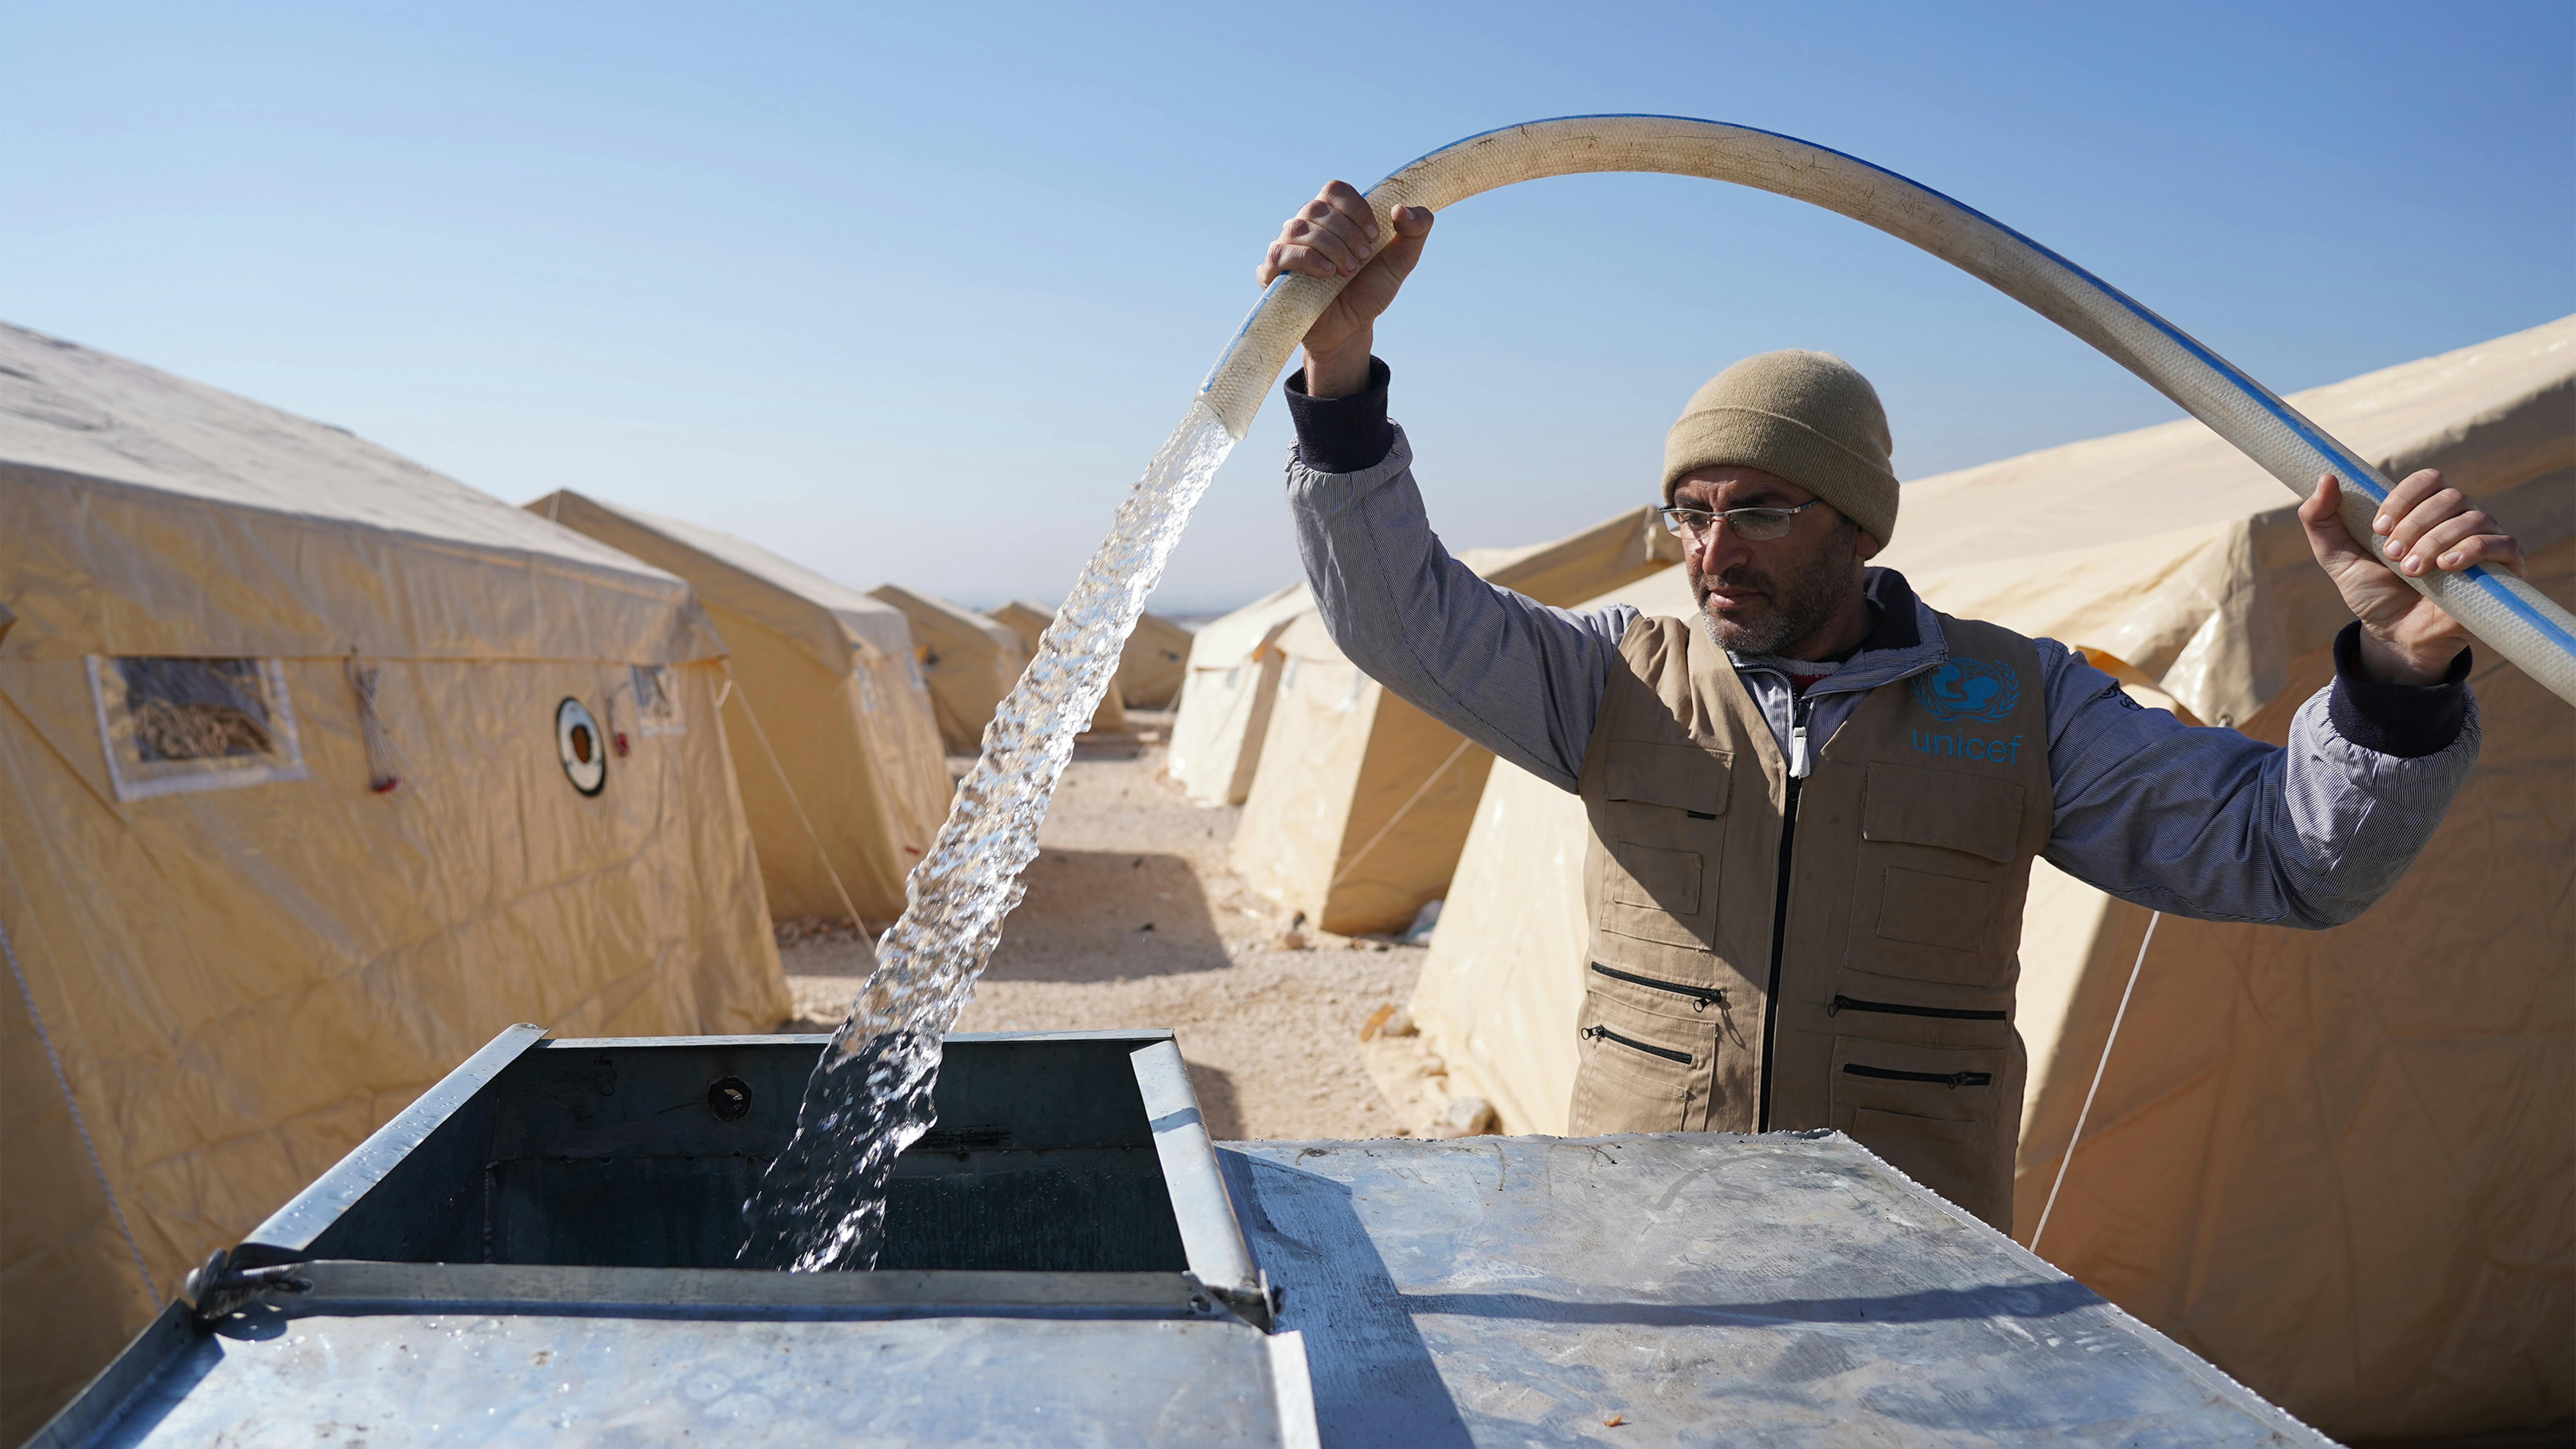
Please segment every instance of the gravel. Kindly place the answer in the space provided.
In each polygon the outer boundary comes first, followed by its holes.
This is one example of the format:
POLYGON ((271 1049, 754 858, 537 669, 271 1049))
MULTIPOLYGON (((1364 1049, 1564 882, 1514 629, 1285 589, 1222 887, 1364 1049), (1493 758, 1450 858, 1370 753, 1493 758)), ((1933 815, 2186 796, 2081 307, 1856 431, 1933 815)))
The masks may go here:
MULTIPOLYGON (((1165 749, 1151 743, 1132 759, 1078 750, 1041 831, 1041 854, 1028 872, 1029 888, 957 1029, 965 1032, 1156 1027, 1175 1030, 1212 1134, 1221 1139, 1354 1139, 1400 1135, 1406 1127, 1362 1066, 1357 1033, 1373 1008, 1409 999, 1425 949, 1328 937, 1305 949, 1283 949, 1273 907, 1250 892, 1226 863, 1240 809, 1194 806, 1164 773, 1165 749)), ((819 1031, 838 1024, 869 964, 865 946, 853 932, 813 934, 781 948, 800 1017, 788 1030, 819 1031)), ((1167 715, 1131 712, 1137 727, 1167 735, 1167 715)))

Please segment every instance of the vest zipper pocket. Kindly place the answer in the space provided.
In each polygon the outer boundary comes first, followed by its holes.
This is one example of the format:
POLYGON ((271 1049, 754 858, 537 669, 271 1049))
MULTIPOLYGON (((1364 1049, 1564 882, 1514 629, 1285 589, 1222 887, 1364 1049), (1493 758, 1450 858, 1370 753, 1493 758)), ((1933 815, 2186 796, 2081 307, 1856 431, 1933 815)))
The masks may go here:
POLYGON ((1965 1086, 1986 1086, 1992 1082, 1992 1073, 1967 1071, 1952 1073, 1914 1072, 1882 1068, 1847 1062, 1842 1069, 1847 1074, 1875 1079, 1942 1084, 1953 1089, 1965 1086))
POLYGON ((2008 1013, 2002 1010, 1978 1010, 1930 1007, 1861 1000, 1836 994, 1826 1006, 1827 1016, 1833 1016, 1844 1010, 1948 1019, 2001 1021, 2007 1019, 2008 1013))
POLYGON ((1703 1013, 1710 1004, 1718 1006, 1724 1031, 1739 1047, 1747 1045, 1734 1021, 1728 996, 1722 988, 1697 987, 1650 978, 1615 969, 1596 962, 1590 964, 1593 972, 1638 986, 1682 996, 1692 1001, 1694 1013, 1703 1013))
POLYGON ((1728 1004, 1724 989, 1699 987, 1653 979, 1608 967, 1596 962, 1589 968, 1595 973, 1643 987, 1683 996, 1692 1000, 1695 1012, 1703 1011, 1713 1003, 1723 1008, 1728 1004))
POLYGON ((1641 1052, 1686 1066, 1691 1065, 1693 1060, 1690 1054, 1648 1044, 1623 1035, 1603 1026, 1596 1025, 1585 1029, 1579 1034, 1592 1039, 1612 1041, 1641 1052))

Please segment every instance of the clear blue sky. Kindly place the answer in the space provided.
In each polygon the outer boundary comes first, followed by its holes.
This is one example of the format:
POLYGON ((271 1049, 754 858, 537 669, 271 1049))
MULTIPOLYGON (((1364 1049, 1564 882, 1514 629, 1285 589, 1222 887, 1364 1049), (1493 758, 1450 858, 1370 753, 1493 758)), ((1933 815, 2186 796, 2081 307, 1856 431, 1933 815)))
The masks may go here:
MULTIPOLYGON (((1526 5, 1257 7, 14 4, 0 26, 0 316, 341 425, 515 502, 563 485, 734 530, 862 588, 891 577, 973 603, 1059 595, 1254 295, 1249 271, 1282 217, 1332 175, 1363 183, 1456 136, 1550 114, 1640 110, 1735 120, 1827 143, 1934 185, 2062 250, 2286 392, 2576 312, 2576 5, 2220 5, 1526 5)), ((1888 238, 1802 205, 1702 181, 1602 176, 1520 186, 1455 207, 1380 338, 1436 520, 1455 546, 1534 541, 1648 497, 1665 425, 1698 381, 1740 354, 1790 344, 1836 350, 1871 374, 1890 406, 1900 474, 1911 477, 2173 416, 2162 398, 2018 306, 1888 238)), ((1286 418, 1274 399, 1182 542, 1158 608, 1226 607, 1296 576, 1278 478, 1286 418)))

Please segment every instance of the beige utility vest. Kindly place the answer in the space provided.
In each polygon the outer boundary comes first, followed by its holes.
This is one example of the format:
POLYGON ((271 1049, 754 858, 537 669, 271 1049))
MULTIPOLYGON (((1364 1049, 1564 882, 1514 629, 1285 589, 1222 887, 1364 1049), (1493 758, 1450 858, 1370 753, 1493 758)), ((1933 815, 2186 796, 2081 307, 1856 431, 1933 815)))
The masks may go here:
POLYGON ((2053 813, 2038 657, 2031 641, 1995 625, 1939 617, 1951 657, 1933 670, 1871 690, 1821 748, 1793 792, 1787 760, 1728 657, 1692 621, 1643 618, 1623 638, 1578 783, 1594 832, 1585 862, 1591 939, 1571 1123, 1575 1134, 1838 1128, 1920 1182, 2007 1232, 2026 1057, 2012 1021, 2019 929, 2031 862, 2050 836, 2053 813))

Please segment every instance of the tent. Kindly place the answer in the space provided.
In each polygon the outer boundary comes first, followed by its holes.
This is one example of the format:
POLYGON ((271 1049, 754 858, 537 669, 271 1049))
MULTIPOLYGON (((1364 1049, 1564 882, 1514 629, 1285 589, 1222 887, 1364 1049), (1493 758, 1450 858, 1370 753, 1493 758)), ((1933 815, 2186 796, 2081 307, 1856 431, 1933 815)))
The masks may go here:
POLYGON ((1249 793, 1266 733, 1284 658, 1273 648, 1281 632, 1299 615, 1312 609, 1311 596, 1304 584, 1282 588, 1206 625, 1193 636, 1185 679, 1172 730, 1167 769, 1192 800, 1207 805, 1242 804, 1249 793))
POLYGON ((1128 708, 1162 710, 1176 706, 1187 672, 1187 661, 1194 641, 1189 629, 1149 612, 1141 614, 1123 649, 1117 680, 1120 694, 1128 708))
POLYGON ((0 326, 0 592, 13 621, 0 645, 0 918, 13 980, 0 989, 0 1060, 8 1068, 0 1223, 0 1437, 26 1436, 175 1294, 184 1272, 246 1232, 505 1025, 534 1020, 570 1035, 764 1032, 791 1013, 715 705, 722 645, 682 581, 337 430, 72 344, 0 326))
POLYGON ((904 613, 731 534, 564 491, 530 502, 528 510, 688 580, 729 647, 728 742, 773 917, 891 919, 904 908, 904 881, 945 819, 952 787, 925 680, 914 657, 910 625, 904 613))
MULTIPOLYGON (((1042 632, 1054 621, 1055 611, 1044 605, 1025 600, 1016 600, 987 612, 987 617, 1012 629, 1020 641, 1024 655, 1034 659, 1042 632)), ((1126 733, 1129 729, 1118 679, 1114 678, 1086 729, 1086 733, 1126 733)), ((1122 655, 1121 674, 1125 670, 1122 655)))
MULTIPOLYGON (((1370 681, 1340 652, 1311 608, 1280 633, 1274 646, 1283 659, 1260 761, 1232 847, 1233 863, 1257 892, 1328 931, 1349 934, 1403 929, 1426 902, 1445 894, 1493 756, 1370 681)), ((1559 540, 1522 548, 1465 550, 1458 557, 1485 578, 1547 604, 1565 606, 1672 566, 1681 548, 1650 508, 1641 505, 1559 540)))
POLYGON ((910 622, 915 656, 929 688, 939 732, 946 749, 954 754, 980 752, 984 729, 1025 668, 1029 658, 1016 630, 954 604, 889 583, 870 591, 870 596, 901 611, 910 622))
MULTIPOLYGON (((2017 1234, 2031 1238, 2097 1069, 2101 1088, 2038 1250, 2052 1261, 2330 1433, 2373 1437, 2462 1433, 2559 1421, 2575 1410, 2576 1124, 2576 725, 2564 707, 2509 665, 2486 656, 2474 677, 2485 733, 2473 778, 2409 876, 2360 921, 2325 932, 2162 919, 2141 962, 2148 916, 2040 864, 2025 919, 2018 1021, 2031 1057, 2016 1196, 2017 1234), (2134 964, 2137 987, 2107 1063, 2103 1048, 2134 964)), ((2326 647, 2346 615, 2307 551, 2288 493, 2196 422, 2180 421, 1908 484, 1900 540, 1887 556, 1937 606, 2088 648, 2141 696, 2279 743, 2294 708, 2332 674, 2326 647)), ((1562 1131, 1576 1058, 1584 817, 1576 799, 1506 766, 1487 788, 1412 1010, 1460 1085, 1495 1102, 1509 1131, 1562 1131)), ((2576 603, 2576 318, 2294 395, 2293 405, 2394 476, 2430 465, 2495 509, 2534 554, 2530 576, 2552 598, 2576 603)), ((1653 613, 1688 611, 1678 570, 1623 595, 1653 613)))

